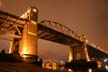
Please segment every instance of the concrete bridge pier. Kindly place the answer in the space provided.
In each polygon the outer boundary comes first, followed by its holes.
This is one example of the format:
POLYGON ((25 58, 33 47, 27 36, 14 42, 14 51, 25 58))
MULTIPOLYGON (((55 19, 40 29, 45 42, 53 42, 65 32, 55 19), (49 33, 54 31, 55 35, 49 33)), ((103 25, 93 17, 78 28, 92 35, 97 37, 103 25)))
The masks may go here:
POLYGON ((72 61, 84 60, 89 61, 90 60, 88 54, 86 43, 87 42, 83 42, 83 43, 75 46, 71 46, 70 48, 69 55, 69 62, 72 61))
POLYGON ((26 13, 21 17, 29 20, 24 26, 22 40, 21 38, 20 43, 19 47, 20 45, 19 49, 20 47, 19 52, 21 56, 26 56, 28 56, 26 55, 30 56, 34 55, 32 56, 37 56, 38 54, 38 48, 37 47, 38 43, 37 39, 38 41, 37 37, 38 39, 37 34, 37 27, 38 21, 37 23, 38 19, 37 21, 38 17, 37 19, 38 15, 38 10, 34 7, 30 7, 26 13))
MULTIPOLYGON (((76 46, 71 46, 69 54, 69 60, 65 65, 66 67, 73 68, 80 68, 78 67, 82 68, 80 67, 85 68, 96 68, 101 66, 98 66, 97 61, 90 60, 89 56, 88 55, 87 45, 86 42, 82 42, 82 43, 76 46)), ((99 65, 100 65, 100 64, 99 63, 99 65)))
POLYGON ((71 62, 73 61, 73 50, 70 46, 69 51, 69 57, 68 61, 71 62))
POLYGON ((37 45, 38 45, 37 42, 38 38, 37 40, 38 36, 37 38, 37 27, 38 21, 37 23, 38 19, 37 21, 38 17, 38 10, 34 7, 30 7, 21 17, 21 18, 29 20, 24 24, 23 31, 21 31, 21 39, 17 40, 14 38, 13 39, 11 42, 10 47, 9 53, 13 53, 17 51, 22 57, 31 56, 37 56, 38 55, 38 51, 37 48, 38 50, 37 45))

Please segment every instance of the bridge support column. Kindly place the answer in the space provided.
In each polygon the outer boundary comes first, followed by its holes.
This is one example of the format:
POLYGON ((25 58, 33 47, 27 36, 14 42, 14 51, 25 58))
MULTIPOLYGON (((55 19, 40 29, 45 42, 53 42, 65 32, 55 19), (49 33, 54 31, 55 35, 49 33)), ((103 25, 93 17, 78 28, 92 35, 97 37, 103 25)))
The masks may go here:
POLYGON ((29 22, 26 23, 28 24, 25 24, 23 31, 23 35, 21 40, 20 41, 20 48, 19 52, 22 57, 29 56, 37 56, 38 54, 38 47, 37 49, 38 45, 37 47, 38 43, 37 39, 38 41, 37 32, 37 23, 38 25, 37 20, 38 12, 36 8, 32 7, 26 12, 28 12, 28 16, 29 22))
POLYGON ((37 26, 38 22, 37 24, 38 10, 34 7, 30 7, 27 12, 26 12, 20 17, 25 19, 29 20, 25 22, 27 23, 24 24, 23 30, 21 30, 21 38, 19 39, 13 38, 13 40, 10 45, 10 48, 9 53, 15 53, 15 52, 19 53, 22 57, 33 56, 37 56, 38 54, 38 47, 37 49, 38 45, 37 47, 38 44, 37 39, 38 41, 37 37, 38 39, 37 34, 37 26))
POLYGON ((69 62, 73 61, 73 52, 72 48, 69 48, 69 61, 68 59, 69 62))
POLYGON ((89 54, 88 55, 87 45, 85 41, 83 46, 84 46, 85 55, 86 59, 86 61, 90 61, 89 54))
MULTIPOLYGON (((9 54, 10 53, 18 53, 19 47, 19 40, 18 39, 13 37, 13 38, 10 42, 9 54)), ((15 32, 13 30, 13 35, 15 35, 15 32)))
POLYGON ((88 55, 87 46, 86 48, 86 43, 85 42, 76 46, 71 46, 69 54, 69 61, 71 61, 74 60, 72 61, 79 60, 84 60, 89 61, 90 60, 88 55))
POLYGON ((14 45, 14 41, 12 41, 14 40, 10 41, 9 53, 13 53, 15 46, 14 45))
POLYGON ((79 45, 80 46, 75 46, 71 47, 73 48, 73 60, 81 60, 85 59, 84 56, 83 57, 81 56, 84 55, 84 51, 82 47, 79 45))

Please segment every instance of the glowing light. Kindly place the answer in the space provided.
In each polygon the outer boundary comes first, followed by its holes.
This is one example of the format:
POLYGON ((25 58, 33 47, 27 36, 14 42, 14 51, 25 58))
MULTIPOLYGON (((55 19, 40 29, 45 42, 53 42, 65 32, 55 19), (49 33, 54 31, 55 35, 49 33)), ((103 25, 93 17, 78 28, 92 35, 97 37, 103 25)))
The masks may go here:
POLYGON ((26 11, 24 14, 19 17, 21 18, 28 18, 28 13, 26 11))
POLYGON ((104 62, 107 62, 108 59, 106 58, 105 60, 104 58, 104 62))
POLYGON ((73 59, 72 52, 72 48, 70 48, 69 55, 69 61, 70 63, 73 59))
POLYGON ((21 53, 22 58, 24 56, 25 57, 24 53, 25 54, 28 54, 26 46, 26 44, 21 53))
POLYGON ((27 49, 26 38, 26 34, 25 37, 24 43, 22 49, 21 56, 24 56, 24 54, 28 54, 27 49))
POLYGON ((69 62, 72 61, 72 55, 69 55, 69 62))
POLYGON ((30 13, 30 9, 26 12, 29 13, 30 13))
POLYGON ((87 38, 85 42, 88 43, 88 42, 87 38))
POLYGON ((108 72, 108 58, 107 58, 105 59, 104 60, 105 64, 105 68, 108 72))
POLYGON ((29 32, 27 33, 32 35, 37 36, 37 34, 35 33, 29 32))
POLYGON ((13 53, 12 52, 13 41, 11 41, 10 44, 9 53, 13 53))
POLYGON ((86 52, 87 61, 90 61, 87 49, 86 44, 85 47, 85 54, 86 52))
POLYGON ((28 11, 27 11, 23 14, 19 17, 21 18, 28 18, 30 11, 29 9, 28 11))
POLYGON ((92 72, 92 69, 88 69, 88 72, 92 72))
POLYGON ((99 61, 96 63, 98 64, 98 68, 101 68, 102 67, 102 63, 103 62, 99 61))
POLYGON ((32 25, 33 24, 37 24, 35 21, 31 20, 32 25))
POLYGON ((42 64, 42 68, 44 68, 56 70, 57 68, 57 63, 55 62, 45 62, 42 64))
POLYGON ((73 70, 72 69, 68 69, 69 72, 73 72, 73 70))
POLYGON ((106 70, 108 70, 108 66, 107 65, 105 66, 106 70))
POLYGON ((56 63, 52 63, 52 67, 54 71, 55 70, 57 69, 57 64, 56 63))
POLYGON ((32 10, 35 12, 37 12, 37 10, 35 9, 32 10))

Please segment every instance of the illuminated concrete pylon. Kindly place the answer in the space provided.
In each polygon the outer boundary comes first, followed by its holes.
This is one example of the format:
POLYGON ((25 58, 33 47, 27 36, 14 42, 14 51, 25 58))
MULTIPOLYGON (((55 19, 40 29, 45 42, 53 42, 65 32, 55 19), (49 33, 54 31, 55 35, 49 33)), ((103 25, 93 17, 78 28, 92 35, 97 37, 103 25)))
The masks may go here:
POLYGON ((38 54, 37 47, 37 26, 38 22, 37 24, 38 10, 34 7, 30 7, 27 12, 23 15, 20 17, 28 19, 30 21, 26 23, 28 24, 25 24, 23 31, 23 36, 21 41, 20 42, 20 48, 19 46, 20 50, 19 48, 19 53, 24 56, 27 55, 37 55, 38 54))
POLYGON ((90 61, 88 54, 86 41, 87 41, 85 37, 83 35, 82 39, 82 43, 80 44, 75 45, 71 46, 69 53, 69 62, 73 61, 74 60, 83 60, 90 61))
POLYGON ((68 59, 69 62, 73 61, 73 52, 72 48, 69 48, 69 61, 68 59))
POLYGON ((82 45, 82 47, 84 51, 84 55, 83 55, 86 61, 90 61, 89 54, 88 56, 87 44, 88 41, 85 35, 83 35, 79 38, 81 38, 83 42, 82 45))
MULTIPOLYGON (((17 46, 18 44, 18 49, 17 49, 19 54, 22 56, 31 55, 38 55, 38 54, 37 50, 38 52, 37 48, 37 23, 38 25, 37 21, 38 17, 38 12, 37 8, 33 7, 31 7, 28 9, 29 10, 25 12, 21 17, 22 18, 27 19, 27 21, 24 26, 22 33, 22 38, 16 42, 18 42, 17 46)), ((14 52, 16 50, 13 49, 12 48, 15 44, 13 41, 12 44, 10 48, 11 48, 10 50, 11 50, 10 53, 14 52)))

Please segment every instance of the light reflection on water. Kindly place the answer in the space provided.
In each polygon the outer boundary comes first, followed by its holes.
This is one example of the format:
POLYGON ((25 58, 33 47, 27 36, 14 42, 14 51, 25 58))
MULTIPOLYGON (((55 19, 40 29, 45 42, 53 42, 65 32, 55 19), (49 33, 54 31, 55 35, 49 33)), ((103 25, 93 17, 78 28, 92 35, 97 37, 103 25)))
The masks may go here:
POLYGON ((67 69, 68 72, 108 72, 108 70, 104 69, 94 69, 88 68, 90 69, 67 69))
POLYGON ((74 69, 76 70, 72 69, 67 69, 68 72, 93 72, 92 69, 74 69))
POLYGON ((104 69, 90 69, 92 68, 86 69, 87 68, 83 69, 68 69, 63 66, 57 66, 56 69, 54 69, 50 67, 49 69, 57 70, 69 72, 108 72, 104 69))
POLYGON ((89 69, 85 68, 81 69, 83 68, 78 69, 80 68, 72 69, 66 68, 62 65, 58 65, 55 63, 45 63, 47 64, 43 64, 43 68, 45 68, 50 69, 63 71, 70 72, 108 72, 108 71, 106 71, 106 68, 105 67, 97 69, 94 69, 88 68, 89 69))
POLYGON ((90 68, 91 69, 78 69, 74 70, 72 69, 68 69, 68 72, 96 72, 98 71, 94 71, 90 68))
POLYGON ((82 70, 76 70, 68 69, 69 72, 92 72, 92 69, 88 69, 82 70))

